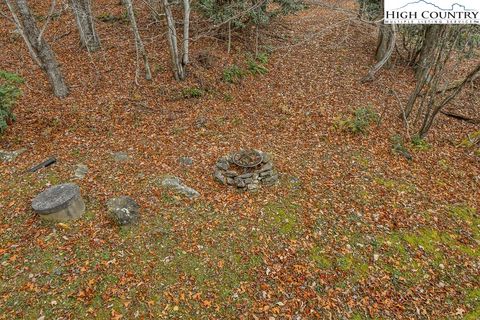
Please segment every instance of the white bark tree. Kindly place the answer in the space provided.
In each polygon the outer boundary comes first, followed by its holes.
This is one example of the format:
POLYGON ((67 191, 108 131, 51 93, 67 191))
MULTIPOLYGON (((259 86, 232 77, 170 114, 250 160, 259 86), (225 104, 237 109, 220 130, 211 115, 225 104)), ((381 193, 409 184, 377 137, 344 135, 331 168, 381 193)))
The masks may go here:
POLYGON ((73 12, 75 16, 75 18, 80 36, 81 44, 90 52, 99 49, 101 45, 100 40, 96 32, 91 10, 91 0, 71 0, 73 12))
MULTIPOLYGON (((55 95, 59 97, 63 97, 67 96, 69 91, 60 68, 53 51, 45 39, 43 35, 48 23, 49 19, 45 23, 42 29, 39 29, 28 5, 27 0, 17 0, 13 3, 9 0, 4 0, 11 13, 17 28, 21 34, 33 59, 47 75, 49 81, 53 89, 55 95)), ((54 1, 52 4, 52 8, 54 8, 54 1)))
POLYGON ((136 80, 137 80, 140 71, 139 62, 138 63, 140 55, 143 59, 145 71, 145 77, 148 81, 152 79, 151 71, 149 63, 147 54, 144 46, 138 29, 134 11, 133 6, 132 0, 123 0, 124 4, 125 4, 130 21, 131 27, 134 34, 135 44, 137 57, 136 80))
POLYGON ((182 51, 179 50, 179 43, 174 19, 170 5, 168 0, 163 0, 163 5, 167 23, 167 34, 174 74, 175 80, 184 80, 186 76, 186 67, 189 62, 189 42, 190 10, 190 0, 183 0, 183 28, 182 51))

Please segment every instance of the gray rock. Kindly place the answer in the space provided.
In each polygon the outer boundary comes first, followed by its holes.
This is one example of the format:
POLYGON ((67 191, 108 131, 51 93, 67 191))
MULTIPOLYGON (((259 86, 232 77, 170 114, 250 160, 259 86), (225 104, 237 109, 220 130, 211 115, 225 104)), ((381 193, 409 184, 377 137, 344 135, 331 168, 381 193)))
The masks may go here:
POLYGON ((273 176, 262 179, 262 183, 269 185, 275 184, 278 180, 278 174, 277 174, 273 175, 273 176))
POLYGON ((229 166, 230 166, 228 161, 223 159, 219 159, 221 160, 217 161, 216 166, 218 168, 225 171, 229 170, 229 166))
POLYGON ((198 129, 202 128, 206 128, 208 123, 208 120, 204 117, 201 116, 199 117, 195 120, 195 124, 198 129))
POLYGON ((110 217, 119 225, 123 226, 128 225, 137 224, 140 218, 140 207, 131 197, 125 196, 119 196, 121 197, 113 198, 107 201, 107 212, 110 217))
POLYGON ((242 188, 246 187, 246 184, 244 180, 240 179, 239 178, 236 182, 237 187, 242 188))
POLYGON ((238 172, 231 170, 227 171, 224 174, 225 176, 233 178, 237 176, 238 176, 238 172))
POLYGON ((0 160, 3 162, 10 162, 15 160, 19 155, 23 153, 28 149, 25 148, 23 148, 18 150, 12 151, 0 150, 0 160))
POLYGON ((74 172, 74 176, 78 179, 83 179, 87 173, 88 171, 88 166, 87 166, 83 164, 77 164, 74 172))
POLYGON ((260 152, 263 160, 262 162, 265 163, 267 163, 271 161, 271 158, 269 154, 268 156, 268 154, 264 152, 260 152))
POLYGON ((253 173, 247 173, 237 176, 241 179, 245 179, 253 177, 253 173))
POLYGON ((130 158, 127 152, 121 151, 117 152, 112 153, 113 159, 118 162, 126 161, 130 158))
POLYGON ((261 172, 260 175, 262 178, 266 178, 271 176, 272 174, 273 176, 273 170, 269 170, 267 171, 261 172))
POLYGON ((225 184, 227 182, 226 178, 222 173, 221 171, 217 170, 214 173, 214 177, 215 181, 219 182, 220 183, 225 184))
POLYGON ((161 183, 164 188, 171 189, 179 193, 188 197, 189 198, 195 198, 201 195, 200 194, 200 193, 194 189, 184 185, 178 177, 167 177, 163 179, 161 183))
POLYGON ((268 163, 267 163, 260 168, 259 172, 263 172, 268 171, 273 169, 273 166, 271 162, 270 162, 268 163))
POLYGON ((253 191, 258 189, 258 184, 252 183, 247 185, 247 188, 249 191, 253 191))
POLYGON ((227 177, 226 181, 228 185, 235 185, 235 180, 233 178, 229 177, 227 177))
POLYGON ((189 157, 180 157, 179 160, 178 160, 181 165, 186 166, 191 166, 193 163, 193 159, 189 157))
POLYGON ((81 196, 78 185, 71 183, 67 183, 50 187, 35 197, 32 202, 32 208, 43 220, 60 221, 65 221, 78 219, 82 216, 85 210, 85 205, 81 196))

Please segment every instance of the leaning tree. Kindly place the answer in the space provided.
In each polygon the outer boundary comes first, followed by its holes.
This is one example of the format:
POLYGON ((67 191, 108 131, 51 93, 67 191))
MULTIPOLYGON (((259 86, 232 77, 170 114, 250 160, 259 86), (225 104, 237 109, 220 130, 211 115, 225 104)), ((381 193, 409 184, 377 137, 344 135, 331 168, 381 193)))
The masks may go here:
POLYGON ((25 43, 32 58, 46 74, 56 96, 61 97, 67 96, 69 91, 54 53, 49 45, 44 38, 44 34, 55 7, 55 2, 53 0, 48 18, 40 30, 26 0, 18 0, 12 1, 8 0, 4 0, 11 13, 13 20, 25 43))

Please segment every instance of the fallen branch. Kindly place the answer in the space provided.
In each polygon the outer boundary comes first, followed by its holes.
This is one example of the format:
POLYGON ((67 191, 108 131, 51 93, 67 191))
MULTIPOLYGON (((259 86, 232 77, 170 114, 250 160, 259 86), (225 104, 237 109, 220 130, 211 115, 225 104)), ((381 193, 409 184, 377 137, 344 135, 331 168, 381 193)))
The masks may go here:
POLYGON ((448 117, 453 118, 457 120, 464 121, 473 124, 480 124, 480 119, 470 118, 466 116, 461 115, 446 111, 441 111, 441 113, 448 117))

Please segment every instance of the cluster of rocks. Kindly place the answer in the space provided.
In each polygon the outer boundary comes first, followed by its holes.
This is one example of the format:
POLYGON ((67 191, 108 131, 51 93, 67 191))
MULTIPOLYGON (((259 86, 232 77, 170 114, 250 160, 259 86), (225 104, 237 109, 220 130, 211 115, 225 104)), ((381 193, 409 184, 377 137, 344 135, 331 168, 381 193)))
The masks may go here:
POLYGON ((236 164, 234 160, 235 154, 231 154, 227 156, 222 157, 216 162, 214 170, 214 178, 216 181, 225 185, 231 185, 243 190, 253 191, 258 189, 260 185, 272 185, 276 183, 279 178, 278 174, 274 168, 270 155, 258 150, 254 150, 261 156, 261 161, 256 165, 252 167, 244 167, 236 164))
MULTIPOLYGON (((258 150, 243 150, 221 158, 216 162, 214 174, 215 179, 222 184, 234 186, 242 190, 252 191, 258 189, 260 185, 271 185, 276 183, 279 178, 269 155, 258 150)), ((85 204, 80 194, 80 187, 72 182, 49 187, 32 200, 32 208, 42 219, 54 221, 64 221, 75 220, 81 217, 85 211, 85 204)), ((140 221, 140 206, 131 198, 127 196, 120 196, 106 201, 107 215, 120 226, 136 224, 140 221)), ((184 184, 177 176, 163 176, 159 181, 161 186, 174 192, 192 199, 199 197, 200 193, 194 189, 184 184)), ((74 172, 75 178, 80 179, 84 178, 88 171, 88 166, 79 163, 74 172)), ((10 161, 24 151, 20 151, 12 154, 1 153, 3 161, 10 161)), ((190 166, 193 162, 191 158, 183 157, 178 161, 184 166, 190 166)), ((129 158, 123 154, 119 154, 118 159, 123 161, 129 158)))

